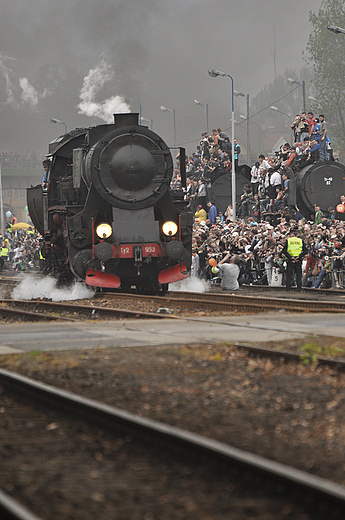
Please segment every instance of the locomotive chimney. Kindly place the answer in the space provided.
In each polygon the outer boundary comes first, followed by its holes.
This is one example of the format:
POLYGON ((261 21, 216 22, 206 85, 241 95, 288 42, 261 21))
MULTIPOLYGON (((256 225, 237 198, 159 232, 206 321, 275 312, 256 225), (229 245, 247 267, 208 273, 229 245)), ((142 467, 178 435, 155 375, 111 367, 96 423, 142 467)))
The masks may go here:
POLYGON ((139 113, 121 113, 117 114, 114 114, 114 119, 115 127, 118 128, 123 126, 127 126, 138 125, 139 123, 139 113))

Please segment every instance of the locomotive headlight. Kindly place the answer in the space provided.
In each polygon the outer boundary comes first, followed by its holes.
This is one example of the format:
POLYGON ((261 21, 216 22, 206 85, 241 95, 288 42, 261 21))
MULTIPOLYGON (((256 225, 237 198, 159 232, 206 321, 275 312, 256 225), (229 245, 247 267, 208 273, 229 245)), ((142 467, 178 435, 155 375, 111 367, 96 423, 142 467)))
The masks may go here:
POLYGON ((107 238, 109 238, 112 234, 112 227, 107 223, 102 223, 97 226, 96 231, 97 236, 102 239, 107 238))
POLYGON ((168 221, 163 224, 162 229, 163 233, 167 236, 172 236, 176 234, 178 230, 178 227, 176 223, 172 221, 168 221))

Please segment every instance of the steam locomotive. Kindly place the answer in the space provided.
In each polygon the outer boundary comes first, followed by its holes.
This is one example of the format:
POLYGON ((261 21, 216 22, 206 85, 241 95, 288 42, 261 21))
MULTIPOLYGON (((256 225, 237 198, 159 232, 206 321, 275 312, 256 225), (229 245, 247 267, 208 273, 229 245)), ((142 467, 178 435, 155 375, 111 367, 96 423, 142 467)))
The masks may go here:
MULTIPOLYGON (((327 216, 329 207, 337 210, 340 200, 340 196, 345 194, 345 166, 337 161, 325 162, 318 161, 308 165, 295 172, 295 180, 290 180, 289 187, 289 204, 296 205, 301 213, 305 218, 310 219, 314 216, 315 203, 320 206, 322 212, 327 216)), ((231 178, 229 174, 225 174, 221 176, 212 184, 209 197, 221 211, 225 211, 227 206, 232 199, 231 186, 231 178)), ((239 171, 236 175, 236 202, 240 202, 240 197, 243 192, 243 188, 246 183, 250 182, 250 167, 247 165, 240 165, 239 171)), ((336 211, 336 218, 340 220, 345 220, 345 212, 336 211)))
MULTIPOLYGON (((99 125, 85 129, 77 129, 50 143, 48 156, 50 160, 46 188, 39 185, 27 189, 27 202, 30 216, 35 226, 44 237, 42 252, 46 272, 57 277, 61 283, 67 283, 76 278, 95 288, 106 288, 126 290, 134 286, 140 292, 165 290, 168 284, 186 278, 190 273, 193 214, 188 212, 181 192, 169 190, 173 172, 173 161, 169 148, 157 134, 145 127, 138 124, 138 114, 114 114, 114 124, 99 125)), ((185 184, 185 151, 180 147, 181 180, 185 184)))

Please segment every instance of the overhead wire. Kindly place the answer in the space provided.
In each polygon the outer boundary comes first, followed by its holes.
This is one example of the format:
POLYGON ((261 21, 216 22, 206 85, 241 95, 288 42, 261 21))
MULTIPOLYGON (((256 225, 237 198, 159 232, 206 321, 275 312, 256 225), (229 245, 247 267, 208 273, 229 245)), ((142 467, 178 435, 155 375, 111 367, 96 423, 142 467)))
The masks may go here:
MULTIPOLYGON (((280 98, 276 100, 274 100, 271 104, 255 113, 250 116, 249 119, 250 120, 254 117, 266 110, 276 103, 280 102, 282 100, 299 88, 300 88, 300 84, 286 94, 280 98)), ((200 137, 199 139, 195 139, 191 141, 182 143, 177 145, 178 146, 186 146, 186 145, 195 143, 200 141, 200 137)), ((235 123, 235 126, 239 126, 248 120, 247 119, 247 118, 240 123, 235 123)), ((224 131, 227 131, 231 129, 231 127, 229 127, 224 129, 224 131)))

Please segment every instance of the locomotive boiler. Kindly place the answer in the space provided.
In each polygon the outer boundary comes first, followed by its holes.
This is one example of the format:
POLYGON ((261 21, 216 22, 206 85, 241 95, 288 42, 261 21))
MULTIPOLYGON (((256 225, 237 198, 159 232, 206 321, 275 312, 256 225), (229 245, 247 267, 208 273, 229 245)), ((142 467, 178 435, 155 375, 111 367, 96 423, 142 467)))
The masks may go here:
MULTIPOLYGON (((138 124, 138 114, 115 114, 113 124, 100 125, 85 129, 77 129, 49 144, 50 167, 48 172, 46 189, 40 185, 26 190, 30 217, 44 238, 42 253, 45 259, 45 271, 56 276, 64 283, 75 277, 94 287, 126 290, 133 286, 141 292, 168 288, 166 284, 181 280, 189 275, 191 264, 191 250, 193 215, 186 210, 182 193, 169 190, 173 172, 173 160, 168 146, 156 133, 138 124)), ((180 149, 181 179, 185 184, 184 149, 180 149)))
POLYGON ((337 161, 327 162, 318 161, 301 169, 302 170, 296 173, 296 203, 300 211, 307 219, 311 218, 314 214, 315 205, 319 205, 323 213, 327 216, 329 207, 336 208, 340 201, 340 196, 345 193, 345 166, 337 161))
MULTIPOLYGON (((295 178, 290 180, 289 185, 289 205, 296 205, 303 216, 309 220, 313 218, 315 205, 319 205, 323 213, 327 216, 329 207, 336 209, 339 204, 341 195, 345 195, 345 166, 337 161, 324 162, 319 161, 309 164, 294 173, 295 178)), ((228 204, 232 202, 231 179, 231 174, 227 173, 216 179, 209 191, 209 197, 221 211, 225 211, 228 204)), ((238 203, 243 192, 243 186, 250 181, 250 167, 247 165, 240 165, 238 174, 236 172, 236 202, 238 203)), ((345 220, 345 210, 340 212, 336 211, 336 219, 345 220)))

